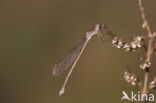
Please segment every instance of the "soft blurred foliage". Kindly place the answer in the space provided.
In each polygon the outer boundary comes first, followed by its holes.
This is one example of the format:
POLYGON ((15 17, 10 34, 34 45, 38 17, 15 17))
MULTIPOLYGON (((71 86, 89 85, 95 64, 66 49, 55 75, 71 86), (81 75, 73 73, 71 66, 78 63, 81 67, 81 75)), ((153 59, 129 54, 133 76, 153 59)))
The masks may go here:
MULTIPOLYGON (((123 74, 128 64, 132 71, 143 79, 143 72, 139 67, 140 62, 139 59, 145 56, 143 49, 141 49, 135 53, 125 52, 119 50, 112 46, 110 37, 105 35, 104 38, 105 43, 101 44, 100 43, 96 36, 89 42, 74 71, 67 85, 66 91, 64 95, 59 97, 58 92, 63 82, 68 71, 57 77, 52 76, 51 71, 54 64, 59 60, 84 36, 87 31, 97 23, 105 23, 120 37, 129 42, 131 37, 134 34, 146 35, 147 32, 141 28, 142 20, 140 17, 140 13, 138 9, 137 0, 1 0, 0 7, 0 60, 0 102, 3 103, 102 103, 106 102, 111 103, 115 102, 119 103, 122 96, 122 91, 130 92, 132 90, 137 93, 139 87, 132 87, 124 81, 123 74)), ((156 30, 156 15, 155 13, 156 9, 156 0, 144 0, 144 5, 147 18, 151 26, 152 31, 156 30)), ((156 60, 155 55, 153 55, 152 63, 151 78, 155 75, 156 71, 154 70, 156 66, 155 62, 156 60)), ((130 103, 125 100, 124 102, 130 103)), ((153 93, 156 93, 154 90, 153 93)))

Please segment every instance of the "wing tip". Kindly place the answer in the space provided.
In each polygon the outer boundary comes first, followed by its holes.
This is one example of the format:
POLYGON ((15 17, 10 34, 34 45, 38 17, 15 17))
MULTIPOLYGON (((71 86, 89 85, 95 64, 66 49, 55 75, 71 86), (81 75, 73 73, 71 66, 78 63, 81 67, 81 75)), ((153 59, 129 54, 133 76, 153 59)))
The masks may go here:
POLYGON ((52 73, 54 76, 57 76, 57 73, 56 68, 57 64, 55 64, 53 68, 52 73))

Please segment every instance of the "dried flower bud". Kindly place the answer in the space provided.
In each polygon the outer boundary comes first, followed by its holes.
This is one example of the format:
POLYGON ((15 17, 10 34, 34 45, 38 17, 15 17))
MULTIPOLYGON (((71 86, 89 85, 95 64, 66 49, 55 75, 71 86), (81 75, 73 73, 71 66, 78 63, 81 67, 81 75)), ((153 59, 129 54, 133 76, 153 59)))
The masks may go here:
POLYGON ((120 38, 118 41, 117 48, 122 49, 124 45, 124 43, 120 38))
POLYGON ((112 42, 113 45, 116 46, 117 46, 118 42, 118 38, 115 36, 114 35, 112 42))
POLYGON ((151 89, 156 89, 156 76, 152 82, 150 82, 149 87, 151 89))
POLYGON ((142 36, 137 36, 135 40, 135 41, 139 42, 143 42, 145 38, 142 36))
POLYGON ((125 80, 133 86, 137 86, 136 85, 139 81, 139 80, 136 76, 136 75, 126 72, 125 71, 124 76, 125 80))
POLYGON ((126 51, 130 51, 131 49, 129 44, 127 42, 123 47, 124 50, 126 51))
POLYGON ((139 48, 142 47, 143 41, 144 40, 143 36, 136 36, 132 39, 135 40, 129 44, 130 43, 125 43, 122 39, 118 39, 118 38, 115 34, 113 37, 112 44, 118 48, 126 51, 135 51, 139 48))
POLYGON ((144 64, 140 65, 140 68, 143 69, 149 68, 151 66, 151 62, 145 62, 144 64))
POLYGON ((132 50, 134 51, 138 48, 136 43, 135 42, 131 42, 130 47, 131 45, 132 50))

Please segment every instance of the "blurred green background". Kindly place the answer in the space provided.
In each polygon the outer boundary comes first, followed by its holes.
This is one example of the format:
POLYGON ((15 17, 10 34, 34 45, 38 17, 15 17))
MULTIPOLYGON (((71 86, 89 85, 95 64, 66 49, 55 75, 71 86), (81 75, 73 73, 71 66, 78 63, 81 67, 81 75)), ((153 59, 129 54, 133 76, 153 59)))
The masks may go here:
MULTIPOLYGON (((97 23, 104 23, 108 25, 114 33, 120 34, 118 36, 122 38, 126 41, 131 41, 130 37, 134 34, 146 34, 146 31, 141 28, 142 20, 140 17, 140 13, 138 9, 137 0, 1 0, 0 7, 0 55, 0 103, 102 103, 106 102, 111 103, 115 102, 119 103, 121 99, 123 90, 128 93, 133 90, 137 93, 139 87, 132 87, 124 81, 123 74, 128 64, 129 68, 143 80, 143 72, 139 67, 140 62, 139 59, 145 55, 142 48, 135 53, 126 52, 119 50, 112 46, 110 37, 104 36, 105 43, 101 44, 96 36, 90 41, 80 59, 70 78, 64 95, 58 97, 58 92, 62 85, 68 71, 57 77, 52 76, 51 71, 54 64, 59 60, 84 36, 88 29, 92 28, 97 23)), ((152 31, 156 30, 156 9, 156 0, 144 0, 144 5, 147 18, 151 26, 152 31)), ((152 61, 153 61, 150 80, 156 73, 155 69, 156 65, 155 63, 156 59, 154 55, 152 61)), ((131 103, 125 100, 124 103, 131 103)), ((156 91, 152 92, 156 95, 156 91)))

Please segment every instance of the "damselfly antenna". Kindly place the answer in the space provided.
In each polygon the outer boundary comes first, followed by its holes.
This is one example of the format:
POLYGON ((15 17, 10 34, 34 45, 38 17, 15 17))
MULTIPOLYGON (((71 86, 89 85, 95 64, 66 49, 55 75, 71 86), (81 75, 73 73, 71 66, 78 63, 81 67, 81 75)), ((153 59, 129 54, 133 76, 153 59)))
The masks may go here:
POLYGON ((101 41, 103 41, 102 36, 102 35, 98 33, 100 33, 100 29, 101 29, 103 25, 97 24, 96 25, 96 26, 88 31, 86 34, 76 46, 64 56, 64 58, 60 60, 57 64, 54 65, 53 70, 52 72, 54 76, 60 75, 63 71, 68 69, 69 67, 70 69, 69 73, 68 73, 66 78, 60 91, 59 90, 59 95, 62 95, 64 93, 65 89, 65 87, 70 76, 73 70, 79 59, 81 55, 84 50, 84 49, 91 38, 96 34, 98 34, 99 37, 101 41))

